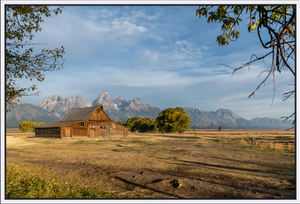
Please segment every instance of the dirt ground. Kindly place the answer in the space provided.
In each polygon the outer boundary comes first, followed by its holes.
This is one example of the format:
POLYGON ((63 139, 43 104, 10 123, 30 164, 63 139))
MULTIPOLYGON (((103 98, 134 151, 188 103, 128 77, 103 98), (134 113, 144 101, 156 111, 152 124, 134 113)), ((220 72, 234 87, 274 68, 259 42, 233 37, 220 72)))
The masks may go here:
POLYGON ((69 139, 69 140, 42 138, 36 138, 14 132, 8 132, 6 139, 6 160, 8 164, 16 165, 31 171, 35 175, 41 176, 59 184, 95 188, 110 192, 114 192, 124 195, 139 195, 145 198, 172 198, 247 199, 295 199, 296 195, 295 186, 295 153, 286 151, 262 150, 257 146, 237 143, 236 141, 242 138, 246 140, 254 140, 264 142, 279 142, 289 144, 295 142, 295 133, 291 131, 279 131, 193 131, 182 134, 144 134, 132 133, 126 138, 69 139))

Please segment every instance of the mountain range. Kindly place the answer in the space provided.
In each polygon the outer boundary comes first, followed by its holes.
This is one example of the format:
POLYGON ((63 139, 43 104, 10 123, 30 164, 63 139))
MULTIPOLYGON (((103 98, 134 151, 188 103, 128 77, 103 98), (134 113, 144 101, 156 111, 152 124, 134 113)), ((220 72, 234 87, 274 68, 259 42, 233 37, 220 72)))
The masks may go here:
POLYGON ((10 111, 6 113, 6 127, 18 127, 19 123, 23 122, 24 121, 43 122, 45 124, 55 122, 59 120, 59 118, 54 115, 41 107, 39 107, 35 105, 27 103, 23 101, 18 101, 20 102, 16 102, 15 108, 10 109, 10 111))
MULTIPOLYGON (((131 102, 119 97, 112 99, 109 95, 107 91, 105 91, 94 100, 89 102, 84 99, 80 94, 75 97, 71 96, 67 98, 57 95, 52 95, 36 104, 38 105, 29 104, 25 102, 20 102, 17 107, 13 109, 6 114, 6 127, 17 126, 21 121, 28 120, 38 122, 43 122, 45 124, 57 121, 67 113, 71 108, 77 108, 88 107, 103 104, 104 110, 111 119, 115 121, 120 120, 124 122, 131 117, 145 117, 156 118, 158 114, 162 111, 161 109, 144 103, 138 98, 133 99, 131 102)), ((221 126, 224 128, 237 129, 235 128, 244 129, 286 129, 292 127, 292 122, 288 120, 283 123, 283 120, 271 118, 255 118, 251 120, 244 119, 228 109, 219 109, 214 112, 212 111, 208 112, 193 108, 186 107, 184 109, 191 119, 190 127, 201 128, 215 129, 221 126)))

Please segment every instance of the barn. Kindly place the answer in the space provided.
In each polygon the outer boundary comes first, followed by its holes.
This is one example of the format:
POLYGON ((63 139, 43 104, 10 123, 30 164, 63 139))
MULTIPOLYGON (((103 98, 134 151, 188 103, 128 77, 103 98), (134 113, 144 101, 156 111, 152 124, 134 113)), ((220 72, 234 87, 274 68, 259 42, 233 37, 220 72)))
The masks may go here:
POLYGON ((52 137, 65 139, 72 138, 81 138, 83 137, 88 138, 103 137, 107 138, 112 137, 127 137, 128 133, 128 128, 122 125, 111 120, 103 110, 103 105, 98 105, 90 107, 82 108, 78 108, 72 109, 64 116, 57 122, 52 123, 41 126, 35 127, 35 137, 52 137))

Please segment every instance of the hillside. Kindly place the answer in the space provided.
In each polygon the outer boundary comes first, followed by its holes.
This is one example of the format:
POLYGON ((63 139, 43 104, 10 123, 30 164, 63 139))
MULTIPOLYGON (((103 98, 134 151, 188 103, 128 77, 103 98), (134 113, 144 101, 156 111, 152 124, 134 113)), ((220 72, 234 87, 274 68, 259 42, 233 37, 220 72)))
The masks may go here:
POLYGON ((59 118, 55 116, 51 113, 47 111, 40 107, 30 104, 27 103, 23 101, 20 101, 17 105, 8 112, 6 114, 6 127, 18 127, 19 123, 23 121, 43 122, 45 124, 55 122, 59 120, 59 118))

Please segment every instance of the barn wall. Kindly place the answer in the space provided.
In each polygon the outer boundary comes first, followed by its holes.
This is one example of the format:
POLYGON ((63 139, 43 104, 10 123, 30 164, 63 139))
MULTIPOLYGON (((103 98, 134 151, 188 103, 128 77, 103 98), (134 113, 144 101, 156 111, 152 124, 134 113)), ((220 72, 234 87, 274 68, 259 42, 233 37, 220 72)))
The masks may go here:
POLYGON ((122 137, 123 135, 123 128, 112 128, 110 131, 110 136, 113 137, 122 137))
POLYGON ((74 126, 73 131, 72 137, 81 136, 87 136, 88 135, 87 130, 86 126, 85 128, 83 127, 84 128, 81 127, 77 128, 79 127, 75 127, 74 126))
POLYGON ((123 128, 123 137, 127 137, 128 135, 128 128, 126 127, 127 128, 123 128))
POLYGON ((128 128, 125 126, 115 122, 111 121, 110 123, 111 131, 111 137, 127 137, 128 133, 128 128))
POLYGON ((88 128, 88 134, 86 134, 90 137, 110 137, 110 128, 109 123, 105 122, 106 123, 98 122, 100 123, 94 122, 93 125, 89 125, 88 128))
POLYGON ((35 137, 50 137, 61 138, 61 128, 57 127, 59 128, 36 128, 35 131, 35 137))
POLYGON ((85 127, 86 128, 88 124, 88 122, 86 121, 81 121, 83 122, 79 122, 68 125, 68 127, 72 127, 74 128, 81 127, 79 128, 85 127), (81 126, 81 123, 84 123, 84 126, 81 126))
POLYGON ((125 128, 123 127, 127 128, 121 124, 111 121, 111 125, 110 123, 112 129, 113 128, 125 128))
POLYGON ((104 127, 109 128, 110 126, 110 122, 108 121, 101 121, 91 120, 89 121, 88 122, 88 126, 99 126, 103 128, 104 127))

